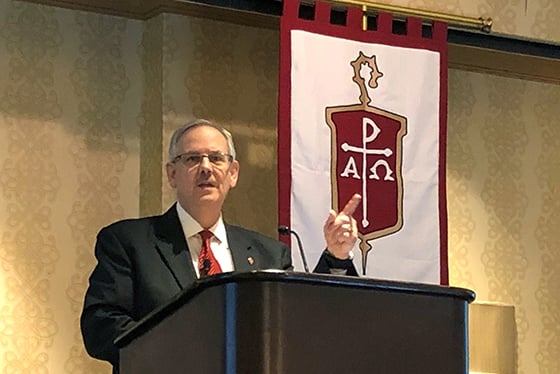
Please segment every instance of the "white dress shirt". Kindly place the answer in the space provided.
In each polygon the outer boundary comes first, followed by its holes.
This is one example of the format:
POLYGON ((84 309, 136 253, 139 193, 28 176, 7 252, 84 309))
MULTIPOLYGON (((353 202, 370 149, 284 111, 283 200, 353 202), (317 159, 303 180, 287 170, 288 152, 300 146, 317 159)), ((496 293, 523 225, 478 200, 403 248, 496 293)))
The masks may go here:
MULTIPOLYGON (((178 215, 190 252, 193 265, 198 277, 200 277, 198 265, 198 259, 202 244, 202 240, 199 234, 203 229, 197 221, 185 211, 178 201, 176 205, 178 215)), ((208 229, 213 233, 210 245, 211 249, 223 272, 230 272, 234 270, 233 262, 227 239, 226 229, 221 214, 216 224, 208 229)))

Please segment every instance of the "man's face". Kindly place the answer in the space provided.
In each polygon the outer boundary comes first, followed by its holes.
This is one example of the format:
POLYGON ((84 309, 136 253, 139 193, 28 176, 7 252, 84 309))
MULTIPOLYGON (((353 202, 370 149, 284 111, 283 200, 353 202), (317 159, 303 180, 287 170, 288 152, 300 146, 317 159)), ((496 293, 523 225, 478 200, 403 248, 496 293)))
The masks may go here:
POLYGON ((210 155, 228 154, 227 140, 222 133, 213 127, 201 125, 188 130, 182 137, 179 144, 177 156, 182 154, 185 155, 173 162, 169 162, 166 166, 169 184, 176 190, 177 199, 183 208, 192 215, 195 212, 202 208, 220 211, 230 188, 235 187, 238 178, 239 164, 236 160, 232 161, 228 158, 222 163, 214 157, 205 157, 210 155))

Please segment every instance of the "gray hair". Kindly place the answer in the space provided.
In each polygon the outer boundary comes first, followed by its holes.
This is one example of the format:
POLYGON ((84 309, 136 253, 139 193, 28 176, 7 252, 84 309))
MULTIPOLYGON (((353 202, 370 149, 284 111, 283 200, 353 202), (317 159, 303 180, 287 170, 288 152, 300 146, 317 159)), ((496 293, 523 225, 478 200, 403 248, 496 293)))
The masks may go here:
POLYGON ((230 132, 224 128, 216 124, 204 119, 197 119, 187 123, 175 130, 170 140, 168 153, 169 161, 172 161, 178 154, 178 150, 181 139, 186 132, 193 128, 201 126, 206 126, 214 128, 220 132, 225 138, 227 142, 228 146, 228 153, 232 156, 234 161, 236 158, 236 153, 234 145, 233 138, 230 132))

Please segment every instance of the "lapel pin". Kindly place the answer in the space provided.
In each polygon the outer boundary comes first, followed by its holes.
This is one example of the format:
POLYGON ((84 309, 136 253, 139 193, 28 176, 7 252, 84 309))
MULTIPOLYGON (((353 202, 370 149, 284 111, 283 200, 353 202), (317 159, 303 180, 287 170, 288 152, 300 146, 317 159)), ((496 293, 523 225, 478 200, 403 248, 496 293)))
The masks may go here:
POLYGON ((248 257, 247 260, 250 265, 253 265, 254 264, 254 260, 253 257, 248 257))

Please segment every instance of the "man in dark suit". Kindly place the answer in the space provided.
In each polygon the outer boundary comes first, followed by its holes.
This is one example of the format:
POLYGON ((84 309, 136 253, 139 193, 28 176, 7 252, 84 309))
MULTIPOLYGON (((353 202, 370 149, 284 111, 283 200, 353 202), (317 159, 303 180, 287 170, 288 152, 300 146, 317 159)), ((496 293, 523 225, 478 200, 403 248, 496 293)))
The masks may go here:
MULTIPOLYGON (((231 135, 228 131, 208 121, 196 120, 177 129, 171 138, 166 168, 169 184, 176 190, 177 202, 163 215, 120 221, 102 229, 98 235, 94 253, 98 262, 91 275, 81 317, 81 329, 86 349, 91 356, 111 363, 118 373, 118 350, 113 342, 118 336, 135 325, 142 317, 167 302, 182 290, 189 287, 200 277, 222 272, 236 271, 241 272, 263 269, 291 269, 291 251, 283 243, 255 232, 224 223, 221 212, 228 190, 236 186, 240 165, 235 156, 235 149, 231 135)), ((352 215, 361 198, 356 194, 340 213, 331 210, 324 227, 327 248, 315 268, 316 272, 358 275, 351 261, 351 250, 357 238, 357 227, 352 215)))

